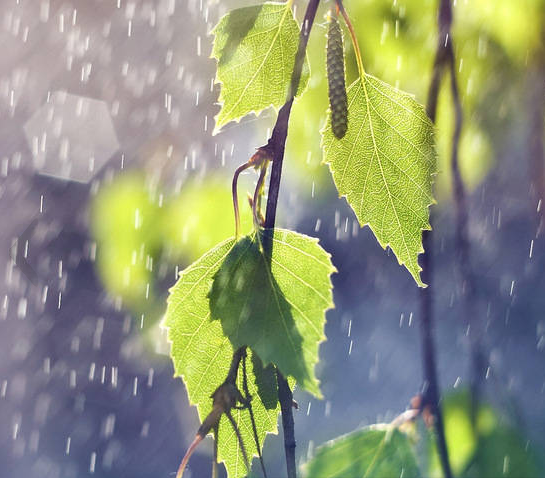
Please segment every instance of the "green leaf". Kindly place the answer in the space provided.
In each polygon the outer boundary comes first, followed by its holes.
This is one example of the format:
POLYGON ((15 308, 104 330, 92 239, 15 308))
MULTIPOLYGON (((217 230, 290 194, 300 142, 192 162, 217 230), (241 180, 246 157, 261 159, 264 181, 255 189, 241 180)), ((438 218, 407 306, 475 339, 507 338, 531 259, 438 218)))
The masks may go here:
MULTIPOLYGON (((234 349, 229 340, 223 333, 219 321, 210 321, 210 313, 208 295, 214 276, 234 245, 234 240, 230 239, 222 243, 202 257, 182 272, 176 285, 171 289, 165 318, 163 324, 168 330, 168 339, 171 343, 171 354, 176 376, 181 376, 186 386, 190 403, 197 406, 199 416, 202 421, 212 409, 211 395, 226 378, 234 349)), ((253 398, 252 407, 256 422, 256 427, 261 447, 267 433, 277 433, 277 416, 280 410, 277 398, 275 377, 268 369, 263 367, 254 355, 247 360, 248 383, 249 391, 253 398)), ((226 417, 221 418, 219 432, 218 460, 224 461, 229 477, 236 478, 246 476, 247 472, 239 445, 232 428, 226 417)), ((233 410, 232 414, 239 428, 248 455, 254 457, 257 453, 248 410, 233 410)), ((242 390, 241 374, 238 375, 238 387, 242 390)))
MULTIPOLYGON (((282 300, 283 308, 278 309, 274 303, 261 304, 272 308, 260 310, 264 315, 247 317, 247 322, 241 325, 250 346, 256 351, 248 362, 249 385, 260 445, 268 432, 276 433, 279 409, 275 374, 270 366, 263 366, 257 355, 263 350, 263 362, 276 362, 285 375, 291 375, 300 381, 301 385, 317 395, 319 391, 317 381, 314 376, 314 366, 318 358, 318 343, 325 338, 323 332, 325 310, 332 305, 330 275, 334 270, 327 253, 321 249, 316 240, 297 233, 276 229, 273 240, 272 268, 266 270, 273 282, 261 283, 264 288, 256 287, 263 277, 256 271, 256 277, 244 291, 250 303, 257 306, 261 301, 254 296, 262 296, 282 300), (295 348, 281 339, 295 341, 297 336, 303 341, 295 348), (291 320, 290 329, 283 328, 287 320, 291 320), (264 316, 270 320, 270 324, 263 324, 264 316), (285 315, 273 317, 275 311, 285 315), (287 302, 291 308, 284 308, 287 302), (263 344, 264 337, 269 344, 263 344)), ((236 242, 233 238, 221 243, 183 271, 176 285, 171 289, 165 318, 163 324, 167 329, 176 376, 181 376, 187 388, 190 403, 197 405, 199 416, 202 421, 212 408, 211 395, 227 376, 234 347, 223 329, 235 318, 230 314, 220 320, 212 320, 212 311, 221 312, 220 303, 227 290, 217 288, 234 257, 247 262, 250 270, 258 264, 265 265, 254 236, 236 242), (209 294, 216 279, 216 290, 211 300, 209 294)), ((237 478, 246 475, 243 458, 236 438, 227 419, 221 418, 219 434, 219 459, 225 462, 229 476, 237 478)), ((257 453, 253 438, 250 418, 248 410, 231 410, 238 425, 249 456, 257 453)), ((232 300, 237 303, 241 298, 233 291, 232 300)), ((233 313, 236 309, 231 306, 225 309, 233 313)), ((234 271, 239 280, 243 276, 234 271)), ((239 389, 243 389, 239 375, 239 389)))
MULTIPOLYGON (((446 439, 448 445, 450 461, 454 475, 466 478, 480 478, 489 476, 537 478, 541 469, 540 457, 530 441, 526 440, 519 431, 505 423, 505 419, 487 403, 480 403, 477 415, 476 429, 478 437, 475 433, 471 417, 472 405, 469 389, 446 395, 442 401, 446 439)), ((435 439, 428 434, 430 448, 428 476, 438 478, 443 476, 436 448, 435 439)))
MULTIPOLYGON (((273 250, 270 262, 261 250, 260 243, 255 235, 245 237, 235 244, 219 269, 210 293, 210 308, 213 319, 220 319, 224 331, 235 347, 249 345, 266 364, 273 363, 286 375, 294 377, 300 386, 316 396, 320 396, 319 385, 314 373, 314 367, 318 360, 318 344, 324 340, 325 311, 333 306, 330 276, 335 270, 330 260, 330 255, 319 246, 317 240, 294 232, 276 229, 272 238, 273 250)), ((270 238, 271 230, 264 230, 263 240, 270 238)))
POLYGON ((422 106, 415 101, 413 97, 369 75, 365 74, 351 85, 347 91, 349 108, 348 119, 348 130, 343 139, 339 140, 332 134, 330 120, 322 132, 323 159, 329 166, 339 194, 345 197, 355 213, 362 227, 368 224, 383 248, 390 246, 401 265, 405 265, 419 286, 425 286, 420 278, 421 268, 418 263, 418 254, 422 252, 422 230, 430 230, 428 207, 434 202, 432 194, 432 180, 436 170, 436 162, 433 138, 433 127, 422 106))
POLYGON ((340 437, 318 448, 314 458, 304 466, 304 477, 309 478, 340 478, 353 477, 376 478, 414 478, 421 477, 409 439, 405 434, 396 429, 391 429, 386 425, 378 426, 378 425, 359 430, 340 437))
MULTIPOLYGON (((258 113, 269 106, 280 107, 285 101, 288 93, 299 40, 299 28, 289 3, 267 2, 259 5, 232 10, 221 19, 213 31, 215 37, 212 56, 218 60, 216 83, 222 84, 219 99, 222 108, 216 118, 215 132, 231 120, 239 120, 247 114, 253 112, 258 113)), ((297 94, 303 93, 310 75, 309 61, 305 62, 297 94)))
POLYGON ((543 476, 543 463, 540 463, 538 456, 531 442, 525 439, 516 429, 506 426, 499 426, 486 436, 481 437, 476 453, 470 465, 461 476, 465 478, 479 478, 491 476, 509 478, 538 478, 543 476))

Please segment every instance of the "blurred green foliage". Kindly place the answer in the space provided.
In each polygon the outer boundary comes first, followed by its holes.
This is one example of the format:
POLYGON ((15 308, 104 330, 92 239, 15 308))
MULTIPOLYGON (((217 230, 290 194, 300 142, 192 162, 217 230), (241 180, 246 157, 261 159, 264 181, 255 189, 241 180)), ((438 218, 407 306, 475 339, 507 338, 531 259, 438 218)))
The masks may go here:
MULTIPOLYGON (((447 395, 443 400, 443 408, 445 432, 451 465, 454 475, 466 478, 509 477, 539 478, 541 471, 542 459, 529 441, 524 438, 520 430, 509 423, 509 419, 501 414, 488 404, 481 403, 476 416, 476 425, 472 424, 470 393, 466 390, 447 395)), ((443 477, 439 462, 434 440, 430 440, 429 477, 443 477)))
MULTIPOLYGON (((221 241, 234 235, 234 215, 230 191, 230 180, 218 175, 209 177, 203 182, 193 178, 185 182, 178 194, 164 197, 138 172, 127 172, 118 176, 99 191, 91 207, 91 229, 97 245, 97 268, 105 287, 112 295, 120 297, 125 305, 135 313, 140 314, 155 308, 154 284, 157 280, 161 262, 173 270, 175 264, 184 265, 193 261, 221 241)), ((252 231, 251 210, 241 201, 241 223, 243 232, 252 231)))
POLYGON ((92 204, 91 226, 93 235, 97 244, 97 262, 98 270, 106 288, 111 294, 122 297, 126 304, 140 309, 144 303, 151 280, 152 261, 157 258, 160 247, 160 237, 156 233, 156 225, 160 210, 159 206, 145 186, 144 177, 139 174, 120 175, 115 181, 101 190, 92 204))

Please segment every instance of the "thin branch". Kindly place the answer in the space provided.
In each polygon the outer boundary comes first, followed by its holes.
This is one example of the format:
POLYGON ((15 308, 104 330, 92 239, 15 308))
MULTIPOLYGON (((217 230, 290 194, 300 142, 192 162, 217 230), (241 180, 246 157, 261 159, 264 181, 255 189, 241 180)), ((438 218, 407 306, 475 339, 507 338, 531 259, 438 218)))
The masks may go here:
POLYGON ((219 422, 214 428, 214 444, 213 455, 212 474, 212 478, 217 478, 218 474, 218 450, 219 428, 219 422))
POLYGON ((355 54, 359 73, 363 80, 365 73, 363 65, 362 57, 360 48, 357 40, 357 36, 354 28, 342 2, 342 0, 336 0, 336 7, 341 13, 344 19, 346 24, 349 31, 355 54))
MULTIPOLYGON (((431 231, 423 231, 423 246, 425 251, 422 257, 422 280, 428 284, 428 288, 420 290, 421 310, 421 325, 420 329, 422 338, 424 379, 425 381, 423 393, 422 408, 429 407, 435 418, 434 423, 436 434, 438 452, 445 478, 451 478, 452 474, 446 442, 442 412, 439 403, 439 387, 437 373, 435 345, 433 334, 434 325, 433 306, 432 253, 433 239, 431 231)), ((439 34, 432 76, 428 92, 426 111, 431 120, 435 123, 437 110, 438 99, 441 81, 445 69, 449 64, 449 56, 453 59, 452 40, 449 36, 452 22, 452 10, 449 0, 441 0, 438 15, 438 22, 439 34)), ((459 126, 461 128, 461 116, 459 126)))
POLYGON ((240 347, 234 351, 229 371, 227 376, 225 382, 229 382, 235 384, 237 379, 239 366, 242 359, 246 354, 246 347, 240 347))
POLYGON ((428 288, 420 290, 421 304, 421 314, 420 329, 422 340, 424 378, 423 403, 422 407, 429 406, 432 413, 435 418, 434 425, 436 433, 437 445, 442 468, 445 478, 452 478, 452 474, 446 441, 442 413, 439 403, 439 389, 437 373, 435 345, 433 335, 433 316, 432 309, 433 305, 432 296, 432 283, 430 271, 431 263, 430 257, 431 249, 430 245, 432 237, 430 231, 424 231, 423 238, 424 247, 426 251, 422 262, 422 266, 427 273, 422 272, 422 279, 428 284, 428 288))
POLYGON ((178 469, 176 474, 176 478, 182 478, 183 474, 188 462, 194 451, 201 441, 203 440, 204 436, 197 434, 194 439, 190 446, 186 452, 178 469))
POLYGON ((267 170, 268 162, 266 162, 261 168, 259 177, 257 183, 252 201, 253 218, 254 226, 255 230, 258 230, 262 225, 261 199, 263 192, 267 170))
MULTIPOLYGON (((295 95, 299 87, 310 32, 312 28, 320 0, 309 0, 300 33, 299 43, 297 52, 288 95, 286 102, 279 111, 277 120, 267 145, 262 148, 269 150, 273 162, 269 187, 265 223, 265 228, 273 229, 275 226, 277 205, 281 179, 282 169, 290 115, 295 95)), ((296 478, 295 447, 296 447, 293 414, 293 397, 292 392, 286 379, 277 368, 278 395, 281 408, 287 471, 287 478, 296 478)), ((264 235, 264 251, 270 257, 272 253, 272 235, 264 235)))
POLYGON ((455 62, 454 47, 451 40, 449 47, 448 65, 450 72, 450 85, 452 100, 455 111, 455 126, 452 140, 451 161, 451 168, 453 192, 456 211, 455 248, 458 257, 456 261, 462 285, 464 315, 470 327, 469 338, 470 342, 471 384, 471 420, 475 432, 477 433, 476 421, 480 398, 480 392, 482 380, 485 374, 486 362, 481 341, 484 331, 474 307, 476 296, 476 280, 471 265, 471 244, 469 239, 468 222, 468 213, 467 196, 459 165, 459 147, 463 121, 463 111, 457 81, 457 75, 455 62))
POLYGON ((290 115, 295 95, 298 89, 303 68, 308 40, 309 36, 320 0, 309 0, 307 8, 301 29, 298 49, 295 60, 294 68, 287 100, 280 110, 270 138, 267 144, 264 148, 268 149, 272 154, 273 162, 269 187, 266 216, 265 228, 274 228, 284 155, 290 115))

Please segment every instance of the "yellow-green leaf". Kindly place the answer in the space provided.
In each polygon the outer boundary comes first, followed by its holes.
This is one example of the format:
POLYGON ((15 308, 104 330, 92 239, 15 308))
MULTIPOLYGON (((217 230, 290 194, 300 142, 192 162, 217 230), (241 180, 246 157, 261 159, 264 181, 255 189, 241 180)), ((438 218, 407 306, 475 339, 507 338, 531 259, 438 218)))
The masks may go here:
MULTIPOLYGON (((229 121, 238 120, 252 112, 258 113, 270 106, 279 107, 285 102, 291 81, 299 39, 299 27, 294 17, 290 4, 284 3, 267 2, 259 5, 232 10, 221 19, 213 31, 215 36, 212 57, 218 59, 216 82, 221 84, 221 92, 219 98, 221 109, 216 118, 216 132, 229 121)), ((298 90, 298 95, 304 90, 309 78, 309 70, 308 61, 305 62, 298 90)))
MULTIPOLYGON (((317 240, 291 231, 275 229, 272 241, 272 256, 269 260, 261 250, 259 242, 255 234, 245 237, 235 244, 218 270, 210 294, 210 307, 213 319, 220 319, 224 331, 236 348, 247 344, 258 354, 265 364, 274 363, 284 375, 294 377, 299 385, 316 396, 320 396, 319 386, 313 370, 318 360, 318 346, 324 339, 325 311, 333 306, 330 275, 335 271, 330 259, 330 255, 319 246, 317 240)), ((263 235, 270 235, 273 230, 264 230, 263 235)))
POLYGON ((345 197, 355 213, 361 226, 369 225, 382 247, 390 246, 401 265, 405 265, 419 286, 425 286, 420 278, 421 268, 418 263, 418 256, 422 251, 422 230, 430 229, 428 207, 434 202, 432 194, 432 183, 436 168, 436 161, 433 138, 433 126, 421 105, 411 96, 365 73, 348 88, 348 130, 343 139, 339 140, 332 134, 330 120, 322 132, 323 159, 329 166, 339 194, 345 197))
POLYGON ((344 478, 353 477, 376 478, 417 478, 421 476, 409 438, 403 433, 396 429, 390 429, 388 425, 375 425, 347 434, 329 442, 317 449, 315 457, 304 466, 304 478, 344 478))
MULTIPOLYGON (((211 395, 227 376, 234 349, 229 340, 223 333, 220 323, 210 319, 208 295, 214 276, 221 264, 232 248, 235 241, 231 239, 222 243, 184 270, 175 286, 171 289, 165 318, 162 324, 168 329, 168 339, 171 343, 171 356, 174 364, 175 376, 181 376, 185 384, 190 403, 197 406, 199 416, 202 422, 212 408, 211 395)), ((267 433, 277 433, 277 416, 280 410, 277 397, 276 385, 267 385, 270 381, 263 367, 254 367, 255 360, 247 360, 248 386, 252 399, 252 408, 255 416, 257 433, 262 447, 267 433)), ((241 478, 247 474, 242 453, 230 423, 226 417, 221 418, 219 430, 218 459, 224 462, 230 478, 241 478)), ((238 426, 249 457, 257 455, 257 448, 254 442, 249 411, 232 409, 231 413, 238 426)), ((238 383, 239 388, 242 392, 242 375, 239 370, 238 383)))
MULTIPOLYGON (((318 383, 314 375, 314 366, 318 359, 318 345, 324 338, 325 310, 333 305, 330 276, 334 270, 328 254, 317 244, 317 240, 294 232, 276 229, 274 233, 271 266, 266 265, 255 236, 247 236, 237 243, 234 238, 221 243, 183 271, 177 283, 170 291, 167 310, 163 325, 167 328, 175 374, 181 376, 186 386, 190 403, 196 405, 202 421, 212 408, 211 395, 227 376, 234 349, 247 344, 252 350, 252 361, 248 360, 249 385, 258 436, 261 446, 267 433, 276 432, 279 409, 276 382, 268 363, 274 362, 286 376, 290 375, 312 393, 319 395, 318 383), (245 322, 241 325, 245 335, 233 333, 232 326, 241 316, 235 315, 243 297, 260 309, 250 308, 251 314, 244 316, 245 322), (224 279, 233 266, 233 260, 245 265, 232 272, 238 285, 224 279), (216 279, 216 293, 210 293, 216 279), (233 302, 222 305, 226 297, 233 302), (249 272, 251 276, 240 275, 242 271, 249 272)), ((220 421, 218 456, 225 464, 230 478, 238 478, 246 475, 244 461, 236 438, 227 419, 220 421)), ((245 410, 232 410, 249 456, 256 455, 257 449, 254 443, 249 412, 245 410)), ((242 377, 239 372, 238 382, 240 391, 242 377)))

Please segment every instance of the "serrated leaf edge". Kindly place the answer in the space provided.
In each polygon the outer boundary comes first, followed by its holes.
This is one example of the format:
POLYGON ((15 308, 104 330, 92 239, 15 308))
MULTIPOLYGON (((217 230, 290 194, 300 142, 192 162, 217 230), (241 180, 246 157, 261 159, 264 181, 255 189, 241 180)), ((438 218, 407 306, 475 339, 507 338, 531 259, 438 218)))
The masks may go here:
MULTIPOLYGON (((207 256, 214 253, 218 249, 222 248, 228 243, 233 241, 233 247, 236 242, 234 236, 221 242, 194 261, 183 270, 179 272, 178 277, 174 285, 168 289, 169 294, 167 298, 167 305, 171 304, 172 293, 175 288, 179 278, 182 277, 185 271, 193 266, 207 256)), ((199 403, 193 401, 189 394, 186 384, 186 379, 184 373, 178 373, 174 365, 174 378, 179 377, 181 378, 185 386, 189 404, 196 408, 198 417, 201 422, 204 420, 204 416, 201 417, 201 412, 199 409, 199 403)), ((173 340, 171 337, 171 332, 172 326, 167 326, 166 323, 167 318, 166 311, 160 325, 162 329, 166 330, 167 336, 167 341, 171 348, 169 354, 170 358, 174 362, 175 357, 172 353, 173 340)), ((274 435, 278 435, 278 411, 274 430, 269 431, 265 431, 265 436, 261 443, 262 448, 266 438, 269 434, 274 435)), ((236 446, 237 454, 236 452, 237 460, 240 454, 240 445, 237 440, 236 446)), ((236 410, 237 416, 233 417, 239 425, 240 411, 236 410)), ((222 457, 219 461, 221 463, 225 463, 227 469, 227 461, 226 457, 222 457)), ((232 249, 232 246, 228 251, 218 262, 224 260, 232 249)), ((252 453, 251 459, 258 456, 256 453, 252 453)), ((224 341, 222 347, 225 341, 229 341, 228 337, 224 337, 224 341)), ((238 470, 238 460, 235 466, 238 470)))
MULTIPOLYGON (((238 125, 245 116, 254 115, 256 119, 260 117, 263 112, 271 108, 277 113, 283 105, 276 106, 272 103, 260 109, 254 109, 237 118, 230 119, 219 124, 218 123, 218 118, 222 111, 224 103, 223 98, 223 82, 218 77, 216 67, 216 75, 214 79, 214 85, 220 85, 220 93, 217 101, 215 105, 220 106, 220 110, 214 117, 215 126, 212 132, 212 136, 215 136, 221 132, 226 125, 232 122, 238 125)), ((296 100, 306 92, 310 83, 311 71, 310 63, 307 52, 305 55, 305 63, 308 70, 308 78, 304 86, 296 95, 296 100)), ((292 12, 292 17, 300 28, 299 23, 293 14, 293 11, 288 2, 266 2, 263 4, 279 5, 283 5, 292 12)), ((209 35, 214 35, 217 28, 224 18, 228 16, 232 11, 222 16, 215 27, 210 31, 209 35)), ((214 56, 212 51, 210 58, 218 62, 218 58, 214 56)), ((251 8, 252 6, 242 8, 251 8)), ((301 82, 298 86, 301 87, 301 82)))
MULTIPOLYGON (((313 372, 319 361, 319 350, 321 345, 327 341, 327 337, 325 334, 325 318, 328 311, 335 308, 333 297, 333 286, 331 282, 331 276, 338 272, 331 259, 332 255, 324 248, 320 244, 318 238, 297 232, 275 227, 275 233, 273 236, 273 241, 278 242, 295 249, 292 245, 275 238, 276 233, 280 233, 284 236, 292 233, 298 236, 306 239, 318 245, 327 258, 329 262, 327 265, 319 261, 320 264, 329 268, 328 278, 331 286, 330 291, 331 298, 329 299, 323 312, 324 316, 324 324, 321 329, 321 334, 317 342, 318 352, 318 357, 316 361, 310 364, 313 372)), ((314 391, 306 388, 302 388, 313 395, 318 399, 324 399, 320 389, 321 381, 315 376, 316 390, 314 391)), ((300 253, 304 255, 309 255, 303 251, 296 249, 300 253)), ((316 257, 310 256, 311 257, 316 260, 316 257)), ((272 362, 268 361, 265 365, 272 362)), ((272 274, 269 269, 269 274, 272 274)), ((292 307, 294 306, 290 303, 292 307)))
MULTIPOLYGON (((420 241, 421 247, 418 249, 416 263, 417 264, 418 278, 414 277, 408 268, 405 261, 401 260, 391 247, 390 242, 381 242, 369 222, 363 223, 358 217, 347 198, 347 194, 341 194, 336 187, 339 198, 344 198, 356 217, 361 228, 368 226, 373 233, 373 235, 379 244, 385 251, 388 246, 392 251, 400 266, 404 266, 420 288, 426 288, 429 286, 421 280, 420 274, 423 270, 418 261, 418 256, 425 252, 422 244, 422 240, 420 241)), ((415 95, 410 94, 391 85, 370 74, 365 73, 366 76, 378 81, 395 90, 399 93, 414 100, 417 106, 424 114, 424 119, 432 129, 432 137, 435 136, 435 127, 429 118, 423 106, 415 100, 415 95)), ((324 142, 324 134, 331 129, 328 119, 330 115, 330 108, 328 108, 326 117, 322 129, 320 130, 321 138, 322 159, 321 164, 326 164, 333 176, 333 169, 331 163, 325 159, 326 154, 324 142)), ((439 172, 435 171, 431 175, 430 183, 432 187, 431 201, 427 204, 428 216, 426 227, 420 228, 420 232, 432 230, 429 218, 430 216, 430 207, 438 203, 433 196, 433 191, 434 179, 439 172)), ((365 93, 368 102, 369 101, 366 90, 365 83, 361 75, 347 88, 347 92, 359 82, 361 83, 365 93)), ((437 156, 436 150, 434 141, 433 146, 433 157, 437 156)), ((338 141, 335 137, 334 141, 338 141)))
MULTIPOLYGON (((331 286, 330 293, 331 297, 323 312, 324 318, 328 311, 335 308, 332 291, 331 276, 338 272, 332 261, 332 255, 320 245, 319 239, 302 233, 281 228, 274 228, 273 241, 282 243, 284 245, 295 249, 292 245, 280 240, 275 237, 279 234, 285 239, 285 235, 294 234, 318 245, 325 256, 327 257, 329 264, 319 263, 329 268, 328 276, 331 286)), ((219 262, 224 260, 237 242, 234 237, 232 237, 223 241, 208 251, 202 256, 178 273, 178 280, 188 270, 207 256, 213 254, 216 250, 221 248, 232 241, 232 246, 219 262)), ((167 318, 166 313, 161 321, 160 327, 167 332, 167 343, 172 347, 173 341, 171 335, 171 331, 172 327, 166 324, 167 318)), ((321 335, 317 343, 319 349, 321 344, 328 340, 325 334, 325 323, 321 330, 321 335)), ((172 303, 171 297, 178 281, 168 290, 167 307, 172 303)), ((317 393, 308 391, 320 399, 323 398, 319 389, 320 382, 316 377, 317 387, 317 393)), ((173 378, 181 377, 185 384, 185 376, 181 373, 177 373, 175 368, 173 378)), ((266 362, 262 359, 264 367, 270 363, 277 365, 270 361, 266 362)), ((300 253, 304 255, 308 255, 306 252, 296 249, 300 253)), ((170 351, 169 355, 173 359, 176 357, 170 351)), ((312 366, 315 367, 319 361, 318 359, 312 366)), ((190 405, 198 405, 190 400, 190 405)), ((255 232, 248 236, 255 237, 255 232)), ((309 256, 315 259, 313 256, 309 256)))

